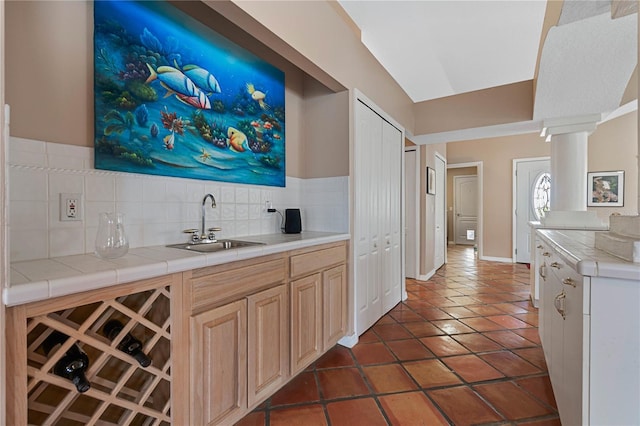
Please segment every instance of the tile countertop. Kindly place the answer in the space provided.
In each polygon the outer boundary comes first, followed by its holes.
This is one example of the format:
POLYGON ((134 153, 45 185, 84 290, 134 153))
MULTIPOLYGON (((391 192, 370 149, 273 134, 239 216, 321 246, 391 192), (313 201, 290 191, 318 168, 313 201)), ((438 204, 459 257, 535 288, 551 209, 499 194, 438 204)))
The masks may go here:
POLYGON ((595 248, 595 235, 597 231, 573 230, 558 230, 540 229, 536 231, 544 241, 557 246, 560 256, 580 274, 593 277, 616 278, 640 281, 640 264, 629 262, 595 248))
POLYGON ((214 253, 202 253, 160 246, 133 248, 122 258, 112 259, 101 259, 93 254, 85 254, 11 263, 10 286, 3 290, 3 299, 7 307, 76 293, 173 273, 240 260, 327 243, 348 240, 351 235, 322 232, 304 232, 300 234, 274 234, 240 237, 235 239, 246 241, 257 242, 266 244, 226 250, 214 253))

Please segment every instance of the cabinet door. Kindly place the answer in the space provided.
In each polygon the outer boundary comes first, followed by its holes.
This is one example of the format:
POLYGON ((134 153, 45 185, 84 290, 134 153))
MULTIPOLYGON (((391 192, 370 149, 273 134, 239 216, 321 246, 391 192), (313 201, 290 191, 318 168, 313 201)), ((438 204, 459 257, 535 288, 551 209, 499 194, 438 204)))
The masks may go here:
POLYGON ((323 351, 326 351, 334 345, 346 334, 347 322, 347 288, 346 267, 342 265, 323 272, 323 351))
POLYGON ((193 349, 191 364, 192 394, 192 419, 194 424, 233 424, 245 414, 247 406, 247 357, 246 327, 247 303, 245 299, 200 314, 191 318, 191 329, 193 349))
POLYGON ((285 284, 266 290, 248 297, 248 400, 248 405, 252 406, 276 391, 286 380, 288 376, 289 366, 288 300, 287 288, 285 284))
POLYGON ((554 300, 556 293, 550 278, 551 278, 548 266, 549 253, 548 248, 544 247, 540 250, 538 250, 536 256, 537 260, 536 273, 538 277, 540 292, 539 323, 539 333, 546 361, 550 372, 552 368, 550 359, 552 342, 551 338, 552 326, 552 320, 556 313, 554 305, 554 300))
POLYGON ((322 346, 322 311, 321 274, 316 274, 291 282, 291 374, 293 375, 300 371, 319 356, 322 346))
POLYGON ((583 404, 589 404, 583 389, 583 374, 588 374, 588 368, 585 372, 583 365, 583 325, 585 317, 583 313, 583 290, 585 282, 575 271, 571 270, 564 275, 563 282, 564 290, 566 295, 564 307, 565 312, 563 350, 563 379, 567 397, 563 402, 564 406, 561 421, 566 425, 582 424, 583 404))

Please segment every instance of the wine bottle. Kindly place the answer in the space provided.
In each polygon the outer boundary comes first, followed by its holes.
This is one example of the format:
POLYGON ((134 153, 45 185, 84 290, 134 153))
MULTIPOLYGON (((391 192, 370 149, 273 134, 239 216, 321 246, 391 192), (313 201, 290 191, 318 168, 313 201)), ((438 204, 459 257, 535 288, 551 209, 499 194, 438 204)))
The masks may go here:
MULTIPOLYGON (((117 349, 133 357, 142 367, 146 367, 151 364, 151 360, 142 350, 142 345, 141 341, 137 339, 129 333, 127 333, 118 345, 117 349)), ((117 320, 110 320, 104 325, 103 330, 104 334, 111 340, 114 340, 123 328, 123 324, 117 320)))
MULTIPOLYGON (((86 370, 89 366, 89 357, 75 342, 58 361, 54 366, 53 370, 54 374, 69 380, 74 384, 78 392, 84 393, 90 388, 90 384, 85 375, 86 370)), ((44 351, 47 356, 51 353, 53 349, 63 344, 69 337, 58 331, 53 331, 45 340, 42 345, 44 351)))

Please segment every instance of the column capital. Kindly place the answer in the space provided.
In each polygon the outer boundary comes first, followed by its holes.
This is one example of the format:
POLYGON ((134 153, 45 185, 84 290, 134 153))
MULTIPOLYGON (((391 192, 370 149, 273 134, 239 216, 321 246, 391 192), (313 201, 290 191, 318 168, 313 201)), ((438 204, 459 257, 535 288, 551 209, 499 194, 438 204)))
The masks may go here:
POLYGON ((553 135, 584 132, 591 133, 596 129, 597 125, 603 118, 603 113, 578 116, 547 119, 543 120, 543 127, 541 135, 543 137, 549 137, 553 135))

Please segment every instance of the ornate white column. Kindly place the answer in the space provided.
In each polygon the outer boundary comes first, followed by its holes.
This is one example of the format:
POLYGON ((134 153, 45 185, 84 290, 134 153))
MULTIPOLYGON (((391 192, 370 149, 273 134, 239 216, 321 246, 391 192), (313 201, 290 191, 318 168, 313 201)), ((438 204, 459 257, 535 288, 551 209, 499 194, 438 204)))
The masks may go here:
POLYGON ((587 211, 587 193, 588 137, 595 129, 597 124, 602 118, 601 114, 588 115, 548 120, 544 120, 545 134, 551 142, 551 191, 550 210, 542 221, 543 226, 589 229, 608 229, 608 224, 603 222, 595 213, 587 211))

